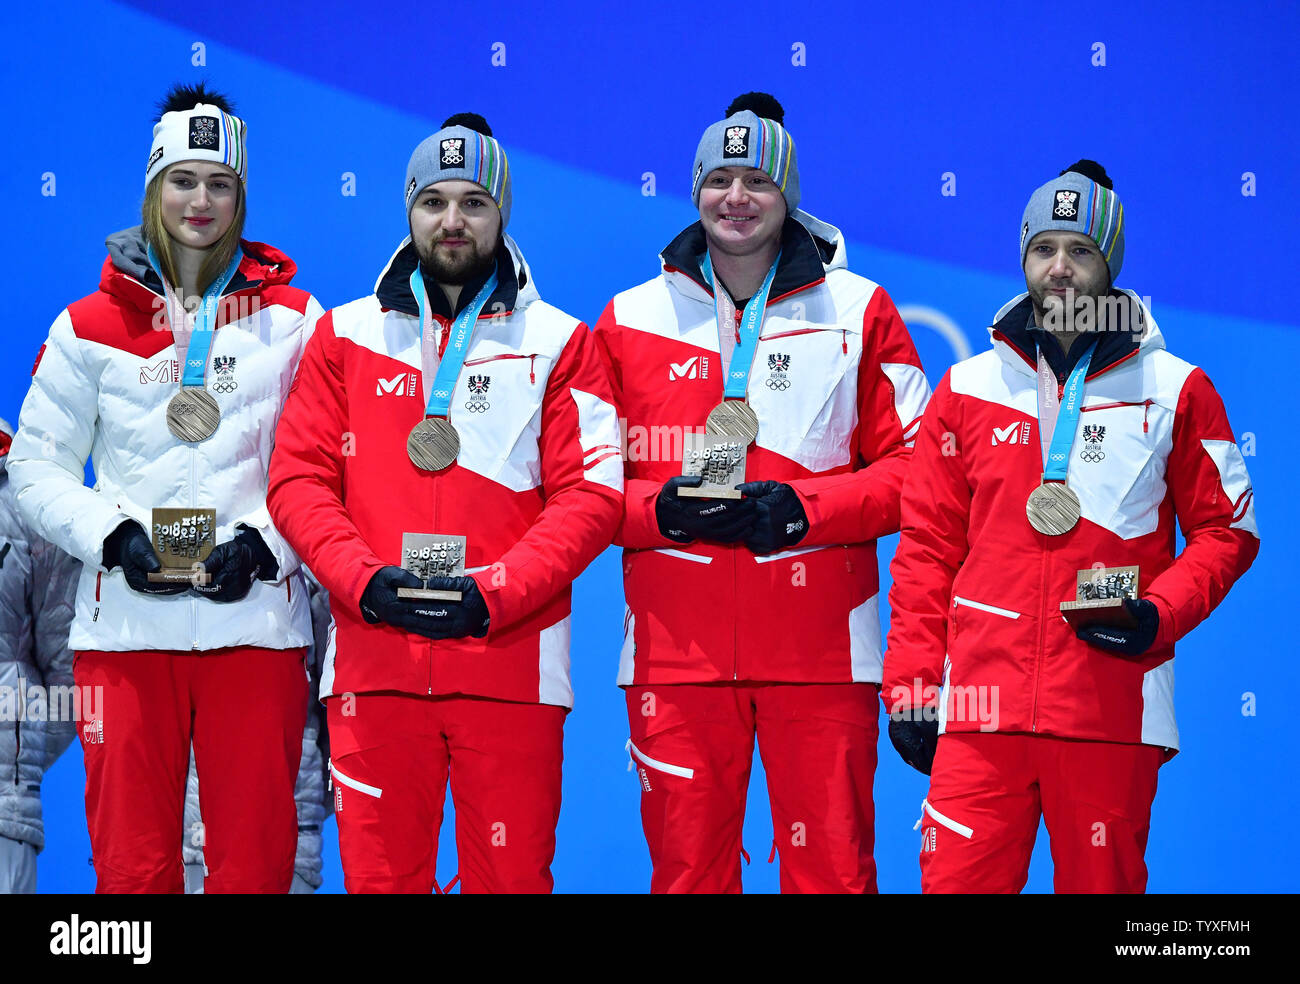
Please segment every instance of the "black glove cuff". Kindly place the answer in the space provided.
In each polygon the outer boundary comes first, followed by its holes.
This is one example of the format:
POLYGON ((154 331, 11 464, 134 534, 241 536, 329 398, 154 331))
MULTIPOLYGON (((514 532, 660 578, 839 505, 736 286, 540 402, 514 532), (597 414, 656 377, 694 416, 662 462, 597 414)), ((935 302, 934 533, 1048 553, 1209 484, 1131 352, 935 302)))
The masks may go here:
POLYGON ((279 571, 278 563, 263 539, 259 530, 241 523, 234 539, 247 546, 252 550, 257 572, 256 576, 258 580, 272 582, 278 579, 279 571))
POLYGON ((121 556, 122 550, 128 540, 137 532, 141 535, 147 536, 145 530, 137 521, 128 519, 122 522, 104 541, 101 560, 104 568, 109 571, 121 566, 121 556))

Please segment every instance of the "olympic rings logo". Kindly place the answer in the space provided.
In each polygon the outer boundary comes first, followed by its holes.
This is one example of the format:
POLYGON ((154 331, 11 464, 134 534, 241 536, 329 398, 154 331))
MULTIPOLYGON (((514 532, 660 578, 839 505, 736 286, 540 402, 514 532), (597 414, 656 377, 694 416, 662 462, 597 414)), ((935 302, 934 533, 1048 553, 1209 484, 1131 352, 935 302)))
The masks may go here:
POLYGON ((1104 451, 1094 450, 1085 450, 1080 452, 1079 458, 1083 461, 1089 463, 1097 463, 1104 459, 1105 455, 1104 451))
POLYGON ((490 409, 490 403, 487 401, 469 402, 465 404, 465 409, 472 413, 483 413, 490 409))
POLYGON ((771 389, 780 391, 784 391, 790 387, 790 382, 788 378, 784 376, 772 376, 766 382, 767 386, 771 389))
POLYGON ((219 381, 212 384, 211 388, 214 392, 222 394, 228 394, 234 392, 237 388, 237 383, 233 381, 219 381))

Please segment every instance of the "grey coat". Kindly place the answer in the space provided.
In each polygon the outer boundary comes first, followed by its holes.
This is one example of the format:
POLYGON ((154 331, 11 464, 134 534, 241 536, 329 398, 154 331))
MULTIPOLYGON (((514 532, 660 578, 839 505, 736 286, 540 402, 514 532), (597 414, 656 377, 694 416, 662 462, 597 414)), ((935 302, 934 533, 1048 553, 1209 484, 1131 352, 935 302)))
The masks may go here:
POLYGON ((67 712, 73 704, 56 699, 52 708, 46 694, 49 687, 73 688, 72 659, 68 639, 81 563, 35 534, 19 516, 7 472, 9 425, 0 419, 0 836, 31 843, 39 852, 45 844, 39 788, 45 772, 74 739, 76 723, 67 712), (49 721, 50 716, 62 716, 68 720, 49 721))

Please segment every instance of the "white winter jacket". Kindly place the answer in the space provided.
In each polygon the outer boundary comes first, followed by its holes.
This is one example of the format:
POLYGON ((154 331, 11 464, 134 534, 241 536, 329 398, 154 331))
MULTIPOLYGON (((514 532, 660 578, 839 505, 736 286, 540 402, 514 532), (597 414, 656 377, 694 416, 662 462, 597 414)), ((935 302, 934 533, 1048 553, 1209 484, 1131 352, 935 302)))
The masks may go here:
POLYGON ((84 563, 69 644, 73 650, 209 650, 233 646, 300 648, 311 642, 310 613, 296 555, 274 528, 265 505, 267 471, 277 421, 300 357, 322 309, 310 294, 287 285, 297 269, 290 259, 267 245, 243 241, 243 259, 223 294, 205 382, 221 409, 221 423, 212 437, 191 445, 176 439, 166 425, 166 406, 180 386, 179 360, 166 317, 162 284, 147 260, 139 226, 110 236, 99 290, 60 312, 38 359, 8 462, 20 512, 36 531, 84 563), (107 572, 102 563, 103 542, 124 520, 135 519, 148 531, 152 507, 215 507, 218 543, 233 537, 240 525, 257 529, 278 563, 278 581, 255 581, 245 599, 220 604, 191 592, 165 597, 131 591, 120 568, 107 572), (87 489, 83 480, 87 458, 93 459, 96 486, 87 489))

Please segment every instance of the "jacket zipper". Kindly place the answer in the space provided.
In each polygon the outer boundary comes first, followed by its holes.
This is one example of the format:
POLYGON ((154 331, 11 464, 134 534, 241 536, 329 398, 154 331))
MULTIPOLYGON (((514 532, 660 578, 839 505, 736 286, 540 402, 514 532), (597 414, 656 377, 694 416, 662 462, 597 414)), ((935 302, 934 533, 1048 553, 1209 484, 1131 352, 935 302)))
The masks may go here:
MULTIPOLYGON (((189 599, 191 609, 192 645, 192 651, 199 651, 198 624, 198 606, 197 597, 193 596, 189 599)), ((193 447, 191 455, 191 479, 190 483, 191 495, 191 508, 197 508, 197 481, 196 462, 198 451, 197 447, 193 447)))
POLYGON ((1046 581, 1049 566, 1048 562, 1050 550, 1045 544, 1042 548, 1040 571, 1040 600, 1038 608, 1040 626, 1038 644, 1035 657, 1034 693, 1031 717, 1031 732, 1037 733, 1037 711, 1042 672, 1042 664, 1045 657, 1045 630, 1048 619, 1043 615, 1047 601, 1047 586, 1046 581))
POLYGON ((1143 433, 1149 433, 1149 409, 1153 402, 1150 398, 1143 401, 1121 401, 1085 407, 1081 407, 1081 412, 1087 412, 1133 406, 1140 406, 1144 407, 1143 426, 1143 433))
POLYGON ((535 371, 535 360, 538 354, 501 354, 467 361, 462 364, 466 367, 478 365, 494 361, 510 359, 522 359, 526 358, 530 360, 530 367, 529 372, 530 380, 530 384, 536 384, 535 371))

